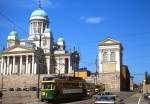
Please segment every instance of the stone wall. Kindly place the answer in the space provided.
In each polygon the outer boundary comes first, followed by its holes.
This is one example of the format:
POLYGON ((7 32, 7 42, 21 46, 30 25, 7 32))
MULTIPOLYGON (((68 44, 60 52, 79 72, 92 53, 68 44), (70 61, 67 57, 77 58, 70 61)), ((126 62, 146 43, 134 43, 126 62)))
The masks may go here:
POLYGON ((145 84, 147 85, 143 85, 143 93, 145 93, 149 92, 150 94, 150 84, 145 84))
POLYGON ((116 70, 116 63, 103 63, 102 66, 102 70, 103 68, 102 72, 105 73, 114 73, 116 70))
MULTIPOLYGON (((17 88, 17 87, 21 88, 28 87, 28 88, 31 87, 37 87, 38 83, 38 75, 6 75, 8 76, 4 75, 3 76, 3 88, 8 88, 6 89, 13 88, 17 88)), ((43 75, 42 75, 41 73, 40 78, 40 83, 42 80, 44 78, 42 77, 47 75, 43 75)), ((0 76, 0 87, 1 89, 2 81, 2 76, 0 76)))
POLYGON ((105 90, 107 91, 111 91, 116 92, 120 91, 120 73, 104 73, 102 74, 103 73, 99 74, 98 81, 98 83, 103 83, 105 86, 105 90))

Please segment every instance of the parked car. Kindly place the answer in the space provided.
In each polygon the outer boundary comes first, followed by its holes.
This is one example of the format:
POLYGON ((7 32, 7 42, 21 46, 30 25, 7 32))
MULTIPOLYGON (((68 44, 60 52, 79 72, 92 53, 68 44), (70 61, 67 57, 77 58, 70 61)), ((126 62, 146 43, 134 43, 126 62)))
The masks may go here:
POLYGON ((150 93, 147 98, 150 100, 150 93))
POLYGON ((98 97, 95 99, 95 100, 94 104, 115 104, 115 100, 116 100, 115 96, 107 95, 103 95, 98 97))
POLYGON ((113 93, 108 91, 106 91, 105 90, 104 95, 113 95, 113 93))
POLYGON ((30 91, 37 91, 37 88, 35 87, 30 87, 30 91))
POLYGON ((16 88, 16 91, 22 91, 22 89, 20 88, 16 88))
POLYGON ((29 91, 29 88, 23 88, 23 91, 29 91))
POLYGON ((150 93, 144 93, 144 97, 145 99, 149 99, 150 101, 150 93))
POLYGON ((100 96, 106 95, 110 95, 117 96, 112 94, 114 93, 107 91, 103 91, 105 92, 100 92, 93 96, 94 100, 95 99, 100 96))
POLYGON ((14 88, 9 88, 9 91, 14 91, 14 88))
POLYGON ((3 91, 7 91, 7 88, 6 88, 1 89, 0 87, 0 91, 3 90, 3 91))

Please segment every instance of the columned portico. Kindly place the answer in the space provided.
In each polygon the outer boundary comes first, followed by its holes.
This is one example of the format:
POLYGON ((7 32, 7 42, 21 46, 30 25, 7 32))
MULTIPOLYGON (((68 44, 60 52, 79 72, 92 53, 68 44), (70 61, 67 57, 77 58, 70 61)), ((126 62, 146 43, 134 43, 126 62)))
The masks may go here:
POLYGON ((3 75, 7 75, 16 74, 20 75, 25 74, 36 74, 37 70, 36 67, 37 69, 37 59, 36 59, 34 54, 31 54, 27 55, 16 55, 2 56, 1 58, 0 73, 3 73, 3 75))

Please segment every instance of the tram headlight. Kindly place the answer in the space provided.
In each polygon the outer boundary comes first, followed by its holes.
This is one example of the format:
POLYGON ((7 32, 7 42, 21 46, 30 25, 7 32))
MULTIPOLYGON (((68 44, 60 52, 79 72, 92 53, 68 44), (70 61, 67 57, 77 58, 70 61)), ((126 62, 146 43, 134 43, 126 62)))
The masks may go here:
POLYGON ((42 92, 42 96, 45 96, 45 92, 42 92))

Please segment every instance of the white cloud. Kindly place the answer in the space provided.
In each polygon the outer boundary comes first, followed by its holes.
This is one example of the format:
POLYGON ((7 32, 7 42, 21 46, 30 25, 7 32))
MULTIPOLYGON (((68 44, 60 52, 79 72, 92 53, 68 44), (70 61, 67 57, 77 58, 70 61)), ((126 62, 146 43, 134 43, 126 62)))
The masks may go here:
POLYGON ((97 24, 102 22, 103 20, 104 22, 104 18, 100 16, 95 16, 97 17, 92 16, 90 17, 86 17, 82 16, 81 18, 80 16, 80 20, 82 20, 86 22, 86 23, 97 24))

